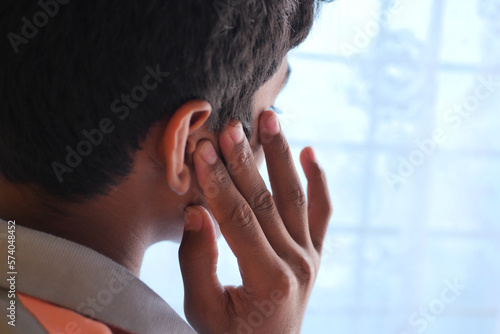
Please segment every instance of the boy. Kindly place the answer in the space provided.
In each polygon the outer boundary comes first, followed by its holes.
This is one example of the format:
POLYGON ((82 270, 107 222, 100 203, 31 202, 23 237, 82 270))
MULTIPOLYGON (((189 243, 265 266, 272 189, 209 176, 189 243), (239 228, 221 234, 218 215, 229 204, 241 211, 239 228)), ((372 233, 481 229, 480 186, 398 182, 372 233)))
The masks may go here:
POLYGON ((286 140, 271 106, 290 74, 285 54, 308 35, 317 5, 314 1, 277 0, 261 1, 95 1, 42 0, 10 2, 2 11, 3 52, 7 58, 2 65, 1 87, 3 103, 0 119, 0 202, 2 266, 5 277, 0 284, 0 304, 8 312, 0 328, 7 333, 267 333, 298 333, 318 268, 321 248, 331 210, 325 178, 310 147, 303 150, 300 160, 308 181, 308 201, 301 187, 286 140), (145 249, 160 240, 180 240, 179 258, 185 287, 185 311, 190 327, 162 300, 137 278, 145 249), (222 233, 238 259, 243 282, 241 287, 221 286, 216 275, 216 235, 222 233), (266 187, 257 170, 265 155, 273 194, 266 187))

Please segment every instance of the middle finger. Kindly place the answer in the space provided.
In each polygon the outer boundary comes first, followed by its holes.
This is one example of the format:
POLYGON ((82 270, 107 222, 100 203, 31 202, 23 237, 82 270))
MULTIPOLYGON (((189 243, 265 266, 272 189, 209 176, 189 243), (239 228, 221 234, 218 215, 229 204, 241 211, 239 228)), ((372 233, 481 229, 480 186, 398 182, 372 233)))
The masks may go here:
POLYGON ((244 134, 241 123, 231 123, 226 128, 220 137, 219 141, 222 152, 227 164, 227 168, 236 187, 250 205, 264 233, 277 254, 282 257, 289 253, 291 247, 295 242, 288 232, 275 203, 272 195, 268 189, 257 168, 251 148, 244 134))

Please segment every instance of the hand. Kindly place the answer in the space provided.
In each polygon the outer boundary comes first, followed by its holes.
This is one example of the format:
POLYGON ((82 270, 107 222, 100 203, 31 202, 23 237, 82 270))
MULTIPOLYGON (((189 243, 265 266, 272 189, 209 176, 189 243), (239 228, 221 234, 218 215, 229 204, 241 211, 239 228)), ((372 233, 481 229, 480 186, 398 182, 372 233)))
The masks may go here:
POLYGON ((332 208, 324 173, 316 162, 311 148, 303 149, 300 158, 308 183, 308 203, 300 183, 287 142, 281 131, 276 115, 269 110, 261 114, 259 121, 259 133, 266 158, 273 195, 269 192, 256 167, 251 149, 239 125, 228 125, 219 139, 221 151, 227 163, 227 169, 217 155, 211 143, 207 141, 199 144, 194 153, 194 161, 197 177, 212 213, 219 224, 221 231, 237 259, 242 278, 242 287, 222 286, 217 277, 216 268, 218 254, 214 226, 211 216, 207 210, 200 206, 187 207, 185 214, 186 227, 179 251, 179 255, 185 290, 185 313, 188 321, 197 332, 218 334, 225 333, 299 333, 307 304, 319 267, 321 250, 332 208))

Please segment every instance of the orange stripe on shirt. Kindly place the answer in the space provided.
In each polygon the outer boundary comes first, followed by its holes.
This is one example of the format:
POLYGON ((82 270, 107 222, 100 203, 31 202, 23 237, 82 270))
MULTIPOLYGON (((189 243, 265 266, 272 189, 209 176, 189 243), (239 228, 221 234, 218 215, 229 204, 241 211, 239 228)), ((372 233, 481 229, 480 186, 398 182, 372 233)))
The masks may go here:
POLYGON ((58 334, 81 333, 112 334, 110 328, 104 324, 81 315, 68 309, 60 307, 42 300, 26 295, 17 292, 17 296, 24 306, 39 322, 49 333, 58 334))

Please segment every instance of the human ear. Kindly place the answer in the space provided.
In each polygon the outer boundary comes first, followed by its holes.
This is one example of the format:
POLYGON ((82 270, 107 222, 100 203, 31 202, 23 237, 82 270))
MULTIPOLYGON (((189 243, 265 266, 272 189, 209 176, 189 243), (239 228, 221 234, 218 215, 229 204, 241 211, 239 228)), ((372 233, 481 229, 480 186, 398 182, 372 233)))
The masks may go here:
POLYGON ((158 146, 161 162, 165 167, 165 176, 169 187, 179 195, 186 193, 189 188, 191 180, 189 168, 185 160, 186 154, 186 149, 190 144, 189 137, 204 124, 208 118, 212 110, 211 106, 207 101, 199 100, 192 100, 185 103, 177 109, 166 125, 161 136, 160 142, 158 146))

